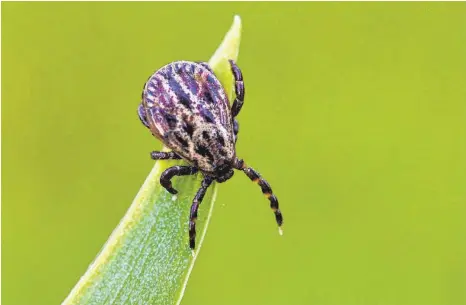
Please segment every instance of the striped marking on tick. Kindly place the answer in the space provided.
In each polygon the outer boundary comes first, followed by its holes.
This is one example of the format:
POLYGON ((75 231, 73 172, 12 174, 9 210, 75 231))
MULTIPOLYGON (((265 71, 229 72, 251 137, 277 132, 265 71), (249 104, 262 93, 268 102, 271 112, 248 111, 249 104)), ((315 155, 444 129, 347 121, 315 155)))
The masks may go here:
POLYGON ((180 74, 176 74, 175 73, 174 78, 178 83, 180 86, 182 92, 187 96, 189 100, 193 102, 197 100, 197 98, 187 86, 185 81, 182 78, 180 74))

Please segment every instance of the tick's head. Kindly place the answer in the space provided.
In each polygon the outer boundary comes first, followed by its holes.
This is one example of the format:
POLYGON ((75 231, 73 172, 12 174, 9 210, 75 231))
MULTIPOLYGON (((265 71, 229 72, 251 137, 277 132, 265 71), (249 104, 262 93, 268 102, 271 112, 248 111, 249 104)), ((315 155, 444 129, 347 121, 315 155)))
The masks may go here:
POLYGON ((230 162, 224 160, 220 160, 214 167, 214 175, 217 182, 221 183, 226 181, 232 177, 234 173, 232 165, 230 162))
POLYGON ((197 125, 194 131, 192 144, 193 146, 193 151, 192 155, 196 157, 197 165, 200 170, 214 178, 219 182, 223 182, 229 179, 233 174, 233 162, 235 158, 235 151, 233 137, 223 127, 212 124, 204 124, 197 125))

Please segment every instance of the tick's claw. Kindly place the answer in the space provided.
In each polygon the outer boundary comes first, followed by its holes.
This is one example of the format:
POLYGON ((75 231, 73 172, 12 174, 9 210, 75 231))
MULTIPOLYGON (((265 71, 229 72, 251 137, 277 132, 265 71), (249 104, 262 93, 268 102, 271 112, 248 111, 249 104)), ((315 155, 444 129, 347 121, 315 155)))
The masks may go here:
POLYGON ((179 192, 178 191, 171 187, 167 188, 166 188, 168 192, 174 195, 175 195, 179 192))
POLYGON ((281 227, 283 223, 283 217, 280 210, 278 208, 275 212, 275 215, 276 221, 279 227, 281 227))

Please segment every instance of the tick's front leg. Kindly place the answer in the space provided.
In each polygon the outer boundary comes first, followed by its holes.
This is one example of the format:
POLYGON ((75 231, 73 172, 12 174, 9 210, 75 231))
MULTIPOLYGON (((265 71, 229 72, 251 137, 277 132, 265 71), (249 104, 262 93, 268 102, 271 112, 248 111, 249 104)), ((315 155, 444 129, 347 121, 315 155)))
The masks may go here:
POLYGON ((195 248, 196 226, 196 222, 198 214, 198 210, 199 206, 201 203, 208 188, 211 184, 213 182, 212 178, 208 177, 205 177, 200 188, 194 198, 192 203, 190 212, 189 231, 189 244, 191 249, 195 248))
POLYGON ((177 194, 177 190, 175 190, 172 186, 171 179, 175 176, 179 176, 190 175, 194 174, 198 172, 198 170, 196 167, 188 166, 174 166, 167 169, 161 174, 160 181, 161 185, 169 192, 172 194, 177 194))
POLYGON ((234 166, 235 168, 241 170, 249 177, 251 181, 258 184, 261 188, 262 193, 265 195, 270 202, 270 206, 275 215, 276 222, 279 227, 280 234, 282 233, 281 228, 283 221, 283 217, 281 212, 279 208, 278 198, 273 194, 271 187, 267 181, 263 178, 261 176, 257 171, 250 167, 245 164, 243 160, 237 159, 236 158, 234 166))
POLYGON ((242 73, 240 69, 233 60, 229 60, 231 66, 231 70, 233 74, 235 82, 235 85, 234 85, 236 97, 231 108, 232 117, 235 118, 239 113, 242 107, 244 102, 245 92, 245 88, 242 73))

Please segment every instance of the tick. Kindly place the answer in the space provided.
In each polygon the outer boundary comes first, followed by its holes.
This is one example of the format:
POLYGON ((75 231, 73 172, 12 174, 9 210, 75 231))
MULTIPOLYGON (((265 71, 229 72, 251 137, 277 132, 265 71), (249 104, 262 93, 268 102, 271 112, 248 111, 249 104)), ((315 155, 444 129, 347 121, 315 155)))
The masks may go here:
POLYGON ((283 220, 277 197, 273 193, 269 183, 256 171, 236 156, 236 144, 239 128, 237 117, 243 105, 245 93, 245 88, 242 73, 240 69, 233 60, 229 60, 234 78, 235 98, 231 107, 225 90, 209 65, 205 62, 176 61, 166 65, 154 73, 144 85, 141 102, 138 108, 138 114, 141 121, 151 132, 151 133, 173 151, 168 152, 154 151, 150 153, 153 160, 183 159, 190 165, 184 166, 174 166, 165 170, 160 177, 160 183, 170 194, 177 194, 177 190, 172 187, 171 179, 175 176, 193 175, 199 172, 203 175, 202 184, 194 198, 190 209, 189 228, 189 244, 191 249, 195 248, 196 226, 196 221, 198 214, 198 209, 209 186, 215 181, 222 183, 231 178, 234 173, 234 169, 242 171, 254 182, 260 186, 263 194, 268 198, 280 231, 283 220))

